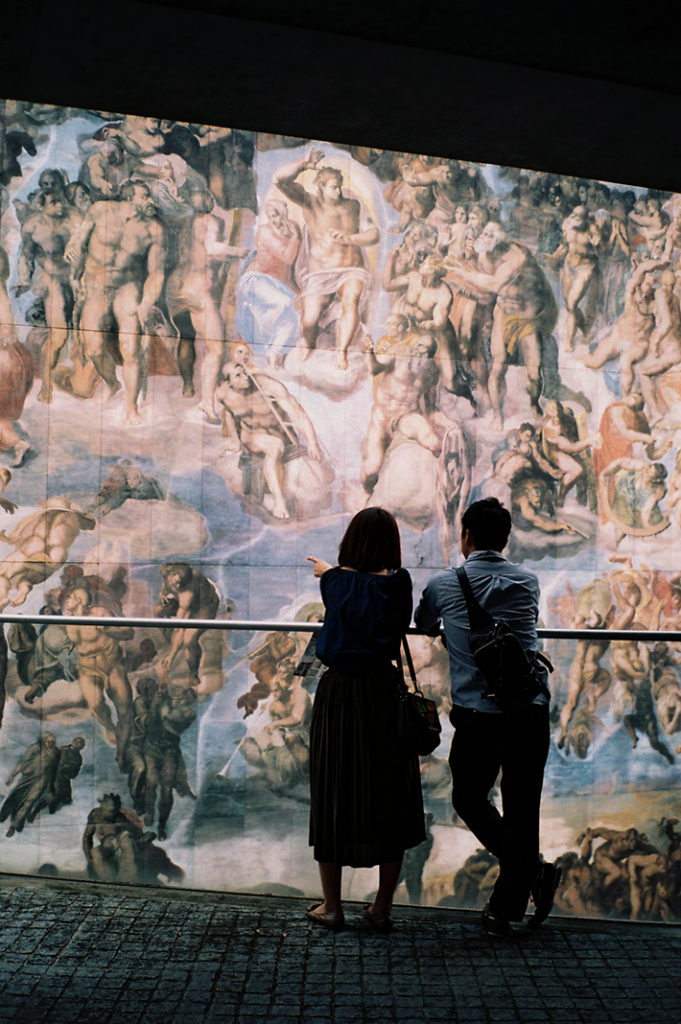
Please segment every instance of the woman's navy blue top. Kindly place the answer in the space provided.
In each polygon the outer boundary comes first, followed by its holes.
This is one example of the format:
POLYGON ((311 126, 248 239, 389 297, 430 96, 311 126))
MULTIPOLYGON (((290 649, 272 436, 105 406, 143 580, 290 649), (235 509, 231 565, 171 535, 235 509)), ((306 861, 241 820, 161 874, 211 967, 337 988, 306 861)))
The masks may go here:
POLYGON ((326 571, 320 578, 321 595, 326 610, 323 627, 317 637, 316 652, 322 662, 334 670, 351 674, 365 671, 375 665, 385 665, 398 657, 401 637, 410 623, 412 612, 412 583, 408 571, 402 568, 386 575, 348 570, 337 566, 326 571))

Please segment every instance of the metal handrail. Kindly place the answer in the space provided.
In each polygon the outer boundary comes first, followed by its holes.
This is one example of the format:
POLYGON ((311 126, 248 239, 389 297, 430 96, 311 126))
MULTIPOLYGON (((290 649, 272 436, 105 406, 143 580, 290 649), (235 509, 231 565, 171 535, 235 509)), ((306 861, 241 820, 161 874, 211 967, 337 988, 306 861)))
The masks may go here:
POLYGON ((673 642, 681 642, 681 630, 661 630, 581 629, 537 628, 537 634, 539 639, 598 640, 620 640, 653 643, 658 641, 673 642))
MULTIPOLYGON (((265 620, 210 619, 110 616, 75 616, 38 614, 0 613, 0 623, 19 623, 28 621, 35 624, 86 625, 125 627, 178 628, 191 628, 205 630, 243 630, 255 632, 269 631, 318 633, 323 624, 297 621, 265 620)), ((538 639, 629 641, 652 643, 657 641, 681 642, 681 630, 570 629, 541 627, 537 629, 538 639)), ((410 635, 429 635, 414 627, 410 627, 405 631, 410 635)))
POLYGON ((248 620, 153 617, 101 616, 76 616, 40 614, 32 615, 4 614, 0 615, 0 622, 18 623, 27 622, 42 624, 114 626, 119 627, 192 628, 204 630, 296 631, 319 632, 322 623, 286 622, 275 620, 248 620))

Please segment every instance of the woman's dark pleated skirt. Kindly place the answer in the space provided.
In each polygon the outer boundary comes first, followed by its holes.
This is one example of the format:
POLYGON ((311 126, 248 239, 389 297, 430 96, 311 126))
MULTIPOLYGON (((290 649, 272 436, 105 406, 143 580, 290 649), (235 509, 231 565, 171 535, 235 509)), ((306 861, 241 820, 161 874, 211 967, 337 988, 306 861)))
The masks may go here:
POLYGON ((418 757, 404 755, 399 749, 397 739, 397 670, 392 666, 381 666, 375 671, 364 675, 348 675, 329 669, 321 678, 314 699, 310 739, 311 798, 310 841, 316 860, 357 867, 366 867, 399 860, 406 849, 417 845, 426 839, 418 757))

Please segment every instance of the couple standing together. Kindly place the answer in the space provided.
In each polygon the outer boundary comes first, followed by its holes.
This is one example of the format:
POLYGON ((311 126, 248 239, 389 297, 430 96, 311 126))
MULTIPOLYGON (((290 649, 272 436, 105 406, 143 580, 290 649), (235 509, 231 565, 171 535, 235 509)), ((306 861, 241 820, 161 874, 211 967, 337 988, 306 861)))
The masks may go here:
MULTIPOLYGON (((390 930, 393 895, 399 879, 404 851, 426 840, 418 758, 400 751, 397 721, 400 643, 412 617, 412 586, 409 574, 401 565, 400 535, 393 515, 373 506, 356 514, 341 540, 336 567, 311 556, 325 608, 324 624, 317 638, 317 655, 327 668, 318 685, 313 708, 310 741, 311 802, 310 843, 319 866, 324 901, 309 908, 308 918, 333 931, 345 927, 341 895, 342 866, 379 866, 379 887, 373 903, 364 908, 367 921, 378 931, 390 930)), ((520 709, 505 713, 482 695, 485 685, 468 648, 469 623, 466 603, 454 568, 436 574, 426 586, 414 617, 416 627, 435 636, 443 626, 450 664, 454 734, 449 760, 453 778, 453 808, 482 844, 499 860, 499 875, 482 918, 487 933, 501 937, 511 934, 511 922, 522 921, 531 895, 535 910, 529 924, 539 926, 549 913, 561 872, 539 854, 539 813, 544 770, 549 748, 549 706, 545 692, 520 709), (501 813, 488 797, 501 770, 501 813)), ((502 557, 511 529, 511 514, 493 497, 471 504, 462 517, 461 548, 474 597, 494 617, 504 618, 527 652, 535 650, 539 589, 536 576, 502 557)))

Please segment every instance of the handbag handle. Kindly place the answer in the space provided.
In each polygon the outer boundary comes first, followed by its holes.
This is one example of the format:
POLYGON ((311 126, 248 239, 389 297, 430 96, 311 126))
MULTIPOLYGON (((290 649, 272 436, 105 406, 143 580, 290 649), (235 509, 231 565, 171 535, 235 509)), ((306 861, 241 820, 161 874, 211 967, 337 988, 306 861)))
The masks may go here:
POLYGON ((407 664, 414 689, 415 692, 422 693, 418 685, 411 654, 407 640, 406 635, 402 635, 402 643, 407 664))

